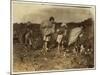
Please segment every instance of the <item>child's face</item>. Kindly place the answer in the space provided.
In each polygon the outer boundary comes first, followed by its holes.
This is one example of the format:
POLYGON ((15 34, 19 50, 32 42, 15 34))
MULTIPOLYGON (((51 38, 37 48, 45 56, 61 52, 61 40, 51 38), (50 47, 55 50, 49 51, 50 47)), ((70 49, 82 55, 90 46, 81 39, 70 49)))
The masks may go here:
POLYGON ((61 30, 57 29, 56 32, 59 32, 61 30))
POLYGON ((49 21, 52 23, 54 23, 54 20, 49 21))

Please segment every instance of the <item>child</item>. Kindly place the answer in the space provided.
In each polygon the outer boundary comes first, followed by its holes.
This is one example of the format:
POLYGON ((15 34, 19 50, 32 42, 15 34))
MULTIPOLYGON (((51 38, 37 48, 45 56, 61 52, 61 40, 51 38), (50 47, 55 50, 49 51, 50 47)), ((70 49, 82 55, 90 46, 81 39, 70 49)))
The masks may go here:
POLYGON ((43 37, 43 41, 44 41, 43 45, 43 49, 46 53, 49 49, 49 45, 51 37, 52 33, 53 34, 55 30, 54 31, 55 27, 55 21, 54 17, 50 17, 49 20, 42 22, 41 26, 41 30, 43 37))
POLYGON ((57 40, 56 40, 58 44, 58 52, 60 52, 60 43, 62 45, 63 33, 59 30, 61 29, 57 29, 58 37, 57 35, 57 40))
POLYGON ((60 52, 60 45, 63 50, 64 48, 64 43, 66 40, 65 41, 67 30, 66 28, 67 26, 64 22, 58 30, 57 28, 57 32, 58 36, 57 34, 57 40, 56 40, 58 44, 58 52, 60 52))

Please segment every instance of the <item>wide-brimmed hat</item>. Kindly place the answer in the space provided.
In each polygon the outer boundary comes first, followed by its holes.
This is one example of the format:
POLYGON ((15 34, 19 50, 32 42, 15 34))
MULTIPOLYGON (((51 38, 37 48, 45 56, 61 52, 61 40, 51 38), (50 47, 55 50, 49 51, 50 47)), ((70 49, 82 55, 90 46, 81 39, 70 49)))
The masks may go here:
POLYGON ((66 23, 62 23, 61 26, 62 27, 66 27, 67 29, 67 24, 66 23))

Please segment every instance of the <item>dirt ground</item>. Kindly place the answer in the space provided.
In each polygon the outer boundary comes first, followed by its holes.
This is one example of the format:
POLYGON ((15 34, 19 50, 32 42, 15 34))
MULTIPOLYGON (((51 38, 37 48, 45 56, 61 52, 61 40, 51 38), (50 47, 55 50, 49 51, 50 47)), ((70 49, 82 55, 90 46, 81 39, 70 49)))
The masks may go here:
POLYGON ((44 55, 42 51, 41 53, 41 49, 39 50, 35 50, 27 48, 22 44, 15 44, 13 48, 13 71, 16 72, 21 72, 40 71, 56 70, 71 69, 87 68, 93 68, 94 66, 94 56, 92 52, 92 54, 84 55, 79 54, 77 55, 71 52, 67 52, 61 51, 60 55, 58 52, 57 54, 57 48, 51 49, 45 54, 44 55))

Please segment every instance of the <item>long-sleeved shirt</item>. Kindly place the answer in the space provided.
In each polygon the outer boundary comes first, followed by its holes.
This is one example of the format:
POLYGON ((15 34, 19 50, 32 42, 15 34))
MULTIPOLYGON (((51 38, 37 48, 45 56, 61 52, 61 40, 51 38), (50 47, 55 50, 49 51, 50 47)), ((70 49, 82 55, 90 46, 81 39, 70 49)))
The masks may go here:
POLYGON ((55 29, 55 24, 53 24, 49 21, 46 21, 42 22, 41 26, 41 30, 43 35, 49 35, 53 33, 54 33, 55 29))

